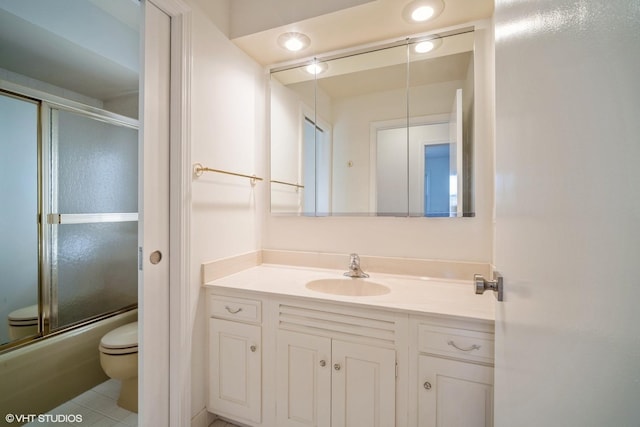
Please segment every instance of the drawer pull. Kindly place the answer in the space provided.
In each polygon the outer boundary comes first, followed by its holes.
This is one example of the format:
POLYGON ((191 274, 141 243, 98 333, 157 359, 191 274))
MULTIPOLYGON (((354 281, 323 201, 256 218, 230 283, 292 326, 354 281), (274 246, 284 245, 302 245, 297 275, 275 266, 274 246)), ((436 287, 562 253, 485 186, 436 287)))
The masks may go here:
POLYGON ((467 352, 480 349, 480 345, 474 344, 471 347, 467 348, 462 348, 456 345, 454 341, 453 340, 449 340, 447 343, 449 345, 461 351, 467 352))
POLYGON ((225 308, 228 312, 232 314, 236 314, 242 311, 242 308, 240 307, 235 310, 231 309, 229 306, 225 306, 225 308))

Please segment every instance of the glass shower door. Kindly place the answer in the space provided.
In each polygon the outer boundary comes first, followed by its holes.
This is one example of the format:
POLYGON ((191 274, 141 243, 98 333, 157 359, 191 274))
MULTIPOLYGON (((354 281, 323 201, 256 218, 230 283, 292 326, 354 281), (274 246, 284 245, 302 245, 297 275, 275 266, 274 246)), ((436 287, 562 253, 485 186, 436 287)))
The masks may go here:
POLYGON ((48 201, 48 243, 50 296, 49 307, 50 330, 56 330, 137 304, 138 188, 138 130, 133 124, 94 114, 53 108, 48 109, 50 127, 49 176, 50 195, 48 201))
POLYGON ((39 280, 38 227, 38 177, 38 103, 26 98, 0 92, 0 198, 2 205, 0 212, 0 346, 20 338, 38 334, 38 286, 39 280))

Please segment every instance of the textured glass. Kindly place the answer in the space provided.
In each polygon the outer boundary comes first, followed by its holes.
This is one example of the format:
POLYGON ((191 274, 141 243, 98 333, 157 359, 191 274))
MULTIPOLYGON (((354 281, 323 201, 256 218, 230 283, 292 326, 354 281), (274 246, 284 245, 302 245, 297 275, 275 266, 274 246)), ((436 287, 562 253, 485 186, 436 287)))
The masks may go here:
MULTIPOLYGON (((108 123, 68 111, 56 110, 52 115, 54 161, 53 170, 54 200, 57 194, 57 213, 66 214, 111 213, 137 213, 138 185, 138 137, 137 130, 108 123)), ((98 223, 54 225, 52 278, 54 294, 53 303, 57 302, 58 321, 53 328, 60 328, 137 303, 137 222, 98 223)))
POLYGON ((110 223, 63 225, 57 226, 57 277, 59 328, 79 321, 137 303, 137 222, 125 222, 123 223, 110 223))
POLYGON ((38 156, 37 148, 38 140, 37 126, 38 122, 38 107, 35 103, 8 96, 0 95, 0 198, 2 205, 0 212, 0 345, 6 343, 10 340, 7 324, 8 315, 15 310, 37 304, 38 292, 38 156))
POLYGON ((95 213, 137 212, 137 194, 138 134, 137 130, 100 121, 74 113, 61 110, 56 112, 57 116, 58 213, 68 214, 95 213))

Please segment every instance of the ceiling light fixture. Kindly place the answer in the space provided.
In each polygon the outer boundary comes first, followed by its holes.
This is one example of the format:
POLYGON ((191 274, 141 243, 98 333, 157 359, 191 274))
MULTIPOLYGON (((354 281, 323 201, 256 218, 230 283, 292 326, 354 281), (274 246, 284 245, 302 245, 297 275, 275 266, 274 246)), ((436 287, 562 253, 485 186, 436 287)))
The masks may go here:
POLYGON ((442 0, 414 0, 405 6, 402 13, 403 17, 407 22, 414 23, 421 23, 435 18, 441 14, 444 8, 444 4, 442 0))
POLYGON ((320 74, 324 72, 328 69, 328 64, 325 62, 314 62, 309 65, 305 67, 306 72, 310 74, 316 75, 320 74))
POLYGON ((442 38, 435 38, 428 40, 420 41, 414 44, 413 49, 415 53, 422 54, 426 53, 431 52, 439 47, 442 43, 442 38))
POLYGON ((425 53, 429 52, 433 50, 435 46, 434 46, 433 42, 429 41, 425 41, 419 43, 415 45, 414 49, 416 53, 425 53))
POLYGON ((288 32, 280 35, 277 40, 278 44, 285 49, 294 52, 300 51, 306 48, 310 45, 310 41, 309 37, 304 34, 296 32, 288 32))

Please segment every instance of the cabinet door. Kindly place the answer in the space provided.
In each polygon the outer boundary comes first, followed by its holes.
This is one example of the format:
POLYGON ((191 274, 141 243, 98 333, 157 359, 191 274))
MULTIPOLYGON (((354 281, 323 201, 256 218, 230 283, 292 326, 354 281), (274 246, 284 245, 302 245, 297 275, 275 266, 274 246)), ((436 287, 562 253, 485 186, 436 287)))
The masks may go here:
POLYGON ((419 427, 491 427, 493 423, 493 368, 469 363, 420 355, 419 360, 419 406, 418 411, 419 427))
POLYGON ((277 414, 278 426, 287 427, 317 426, 322 427, 330 427, 331 399, 331 340, 327 338, 281 330, 278 333, 277 364, 277 414))
POLYGON ((209 411, 231 417, 238 417, 258 423, 261 421, 261 330, 260 326, 246 324, 210 318, 209 323, 210 369, 209 379, 209 411))
POLYGON ((395 350, 334 340, 332 344, 332 427, 386 427, 395 425, 395 385, 396 359, 395 350))

